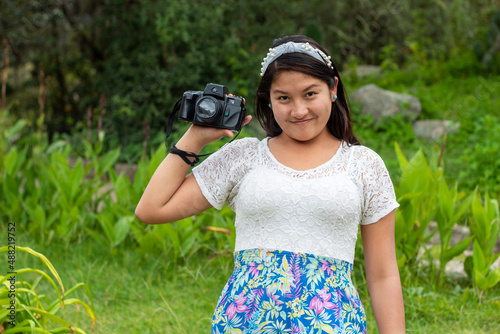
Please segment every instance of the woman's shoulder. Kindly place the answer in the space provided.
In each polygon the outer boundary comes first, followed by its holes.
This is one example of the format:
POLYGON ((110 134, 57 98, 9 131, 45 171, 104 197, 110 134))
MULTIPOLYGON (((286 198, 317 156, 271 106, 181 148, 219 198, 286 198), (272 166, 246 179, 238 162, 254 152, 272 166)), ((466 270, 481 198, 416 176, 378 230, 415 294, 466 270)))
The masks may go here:
POLYGON ((252 152, 257 150, 259 145, 261 141, 257 138, 253 137, 246 137, 237 139, 224 145, 220 150, 233 153, 234 154, 242 155, 243 154, 252 152))
POLYGON ((225 145, 230 145, 236 148, 254 148, 258 146, 261 141, 258 138, 254 137, 242 137, 244 138, 237 139, 225 145))
POLYGON ((372 149, 366 146, 360 145, 351 145, 347 147, 352 153, 352 158, 359 160, 363 160, 367 161, 374 160, 380 160, 382 159, 379 154, 372 149))
POLYGON ((349 170, 359 173, 363 173, 369 171, 380 171, 385 169, 385 164, 381 156, 376 152, 372 149, 366 146, 360 145, 351 145, 348 149, 351 153, 349 160, 349 170))

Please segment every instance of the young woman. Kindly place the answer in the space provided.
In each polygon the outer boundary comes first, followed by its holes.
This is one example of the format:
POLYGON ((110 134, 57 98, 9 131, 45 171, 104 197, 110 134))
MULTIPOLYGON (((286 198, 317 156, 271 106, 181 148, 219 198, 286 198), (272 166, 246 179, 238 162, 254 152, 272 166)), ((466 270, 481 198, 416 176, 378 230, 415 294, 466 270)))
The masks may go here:
MULTIPOLYGON (((256 98, 256 116, 267 133, 266 139, 244 138, 226 145, 207 159, 186 176, 189 166, 178 156, 170 153, 155 172, 136 209, 136 216, 144 222, 154 224, 172 222, 201 212, 211 207, 219 209, 226 203, 236 212, 235 270, 222 292, 212 320, 212 333, 366 333, 366 315, 351 278, 357 232, 360 224, 365 257, 366 277, 379 333, 405 333, 404 308, 399 274, 396 262, 394 238, 394 212, 398 205, 390 178, 382 159, 373 151, 360 145, 353 132, 344 88, 338 72, 325 50, 313 40, 304 36, 289 36, 276 40, 262 64, 261 79, 256 98)), ((198 154, 205 145, 226 135, 233 136, 230 131, 192 125, 177 144, 177 148, 198 154)), ((243 123, 248 123, 252 117, 248 116, 243 123)))

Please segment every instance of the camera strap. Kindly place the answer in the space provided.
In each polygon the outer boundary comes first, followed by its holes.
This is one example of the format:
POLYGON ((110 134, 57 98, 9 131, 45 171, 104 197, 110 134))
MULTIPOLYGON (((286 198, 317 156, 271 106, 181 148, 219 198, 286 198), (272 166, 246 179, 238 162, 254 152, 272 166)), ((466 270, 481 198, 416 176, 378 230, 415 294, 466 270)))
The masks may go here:
MULTIPOLYGON (((194 165, 200 161, 200 157, 204 157, 210 155, 214 152, 198 155, 192 152, 189 152, 179 149, 175 146, 176 142, 172 144, 173 148, 168 146, 167 141, 171 134, 173 128, 173 124, 181 105, 182 97, 175 104, 170 115, 167 123, 165 143, 166 148, 173 154, 180 156, 187 164, 191 166, 196 166, 194 165), (187 158, 195 158, 192 162, 187 158)), ((229 143, 236 139, 238 135, 242 132, 240 131, 227 143, 229 143)))

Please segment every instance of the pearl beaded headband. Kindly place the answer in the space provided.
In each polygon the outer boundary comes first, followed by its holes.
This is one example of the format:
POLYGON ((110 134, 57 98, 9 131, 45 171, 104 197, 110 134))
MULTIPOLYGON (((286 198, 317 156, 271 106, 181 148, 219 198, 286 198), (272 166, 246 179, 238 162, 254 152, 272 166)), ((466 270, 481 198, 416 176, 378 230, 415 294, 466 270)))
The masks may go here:
POLYGON ((328 56, 322 51, 312 46, 308 43, 302 43, 288 42, 278 46, 274 48, 270 48, 268 53, 261 64, 262 66, 260 75, 263 76, 268 66, 279 57, 284 54, 291 53, 302 53, 307 54, 321 61, 326 64, 329 68, 333 69, 332 61, 330 56, 328 56))

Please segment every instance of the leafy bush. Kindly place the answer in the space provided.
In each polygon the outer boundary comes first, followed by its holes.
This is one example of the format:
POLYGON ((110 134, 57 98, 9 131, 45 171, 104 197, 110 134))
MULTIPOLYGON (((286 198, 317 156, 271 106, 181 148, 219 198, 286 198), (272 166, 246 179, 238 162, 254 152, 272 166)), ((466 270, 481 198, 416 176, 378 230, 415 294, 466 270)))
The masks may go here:
MULTIPOLYGON (((185 90, 202 88, 208 82, 226 83, 234 93, 245 95, 250 102, 258 80, 259 64, 273 38, 294 33, 309 34, 324 44, 342 69, 346 59, 358 59, 361 64, 383 64, 387 68, 411 68, 418 64, 430 67, 420 75, 436 80, 442 77, 447 68, 441 64, 450 60, 451 72, 473 72, 495 40, 498 19, 495 4, 486 0, 437 2, 433 0, 405 1, 345 1, 327 2, 316 0, 297 2, 278 0, 267 2, 225 0, 216 6, 212 2, 159 0, 124 1, 112 0, 93 4, 70 0, 64 1, 49 0, 45 1, 5 1, 0 4, 2 15, 1 26, 7 33, 2 47, 9 45, 11 69, 25 74, 8 78, 8 100, 20 105, 15 115, 36 120, 39 110, 46 114, 45 122, 51 135, 62 132, 69 133, 85 128, 87 107, 100 105, 91 111, 91 122, 95 127, 98 115, 110 140, 105 143, 108 149, 119 145, 137 148, 135 144, 142 142, 144 121, 150 122, 153 133, 158 131, 165 122, 167 112, 185 90), (471 46, 478 41, 477 61, 473 62, 471 46), (38 97, 46 96, 45 108, 39 106, 38 97), (279 20, 268 14, 280 12, 279 20), (36 93, 35 85, 47 88, 36 93), (454 56, 465 54, 466 61, 454 56)), ((498 50, 491 55, 493 60, 498 59, 498 50)), ((489 74, 499 66, 487 68, 489 74)))
POLYGON ((465 264, 466 271, 477 287, 483 290, 489 289, 500 283, 500 268, 491 269, 492 264, 498 259, 500 253, 494 253, 495 246, 500 236, 500 214, 498 200, 492 198, 486 193, 484 200, 484 206, 481 202, 480 199, 476 197, 472 204, 471 232, 475 235, 473 251, 473 256, 467 258, 465 264))
POLYGON ((401 171, 401 176, 399 181, 395 186, 396 195, 401 208, 397 209, 395 231, 398 259, 398 265, 401 269, 406 263, 414 265, 418 259, 419 251, 423 244, 431 237, 427 235, 427 228, 430 222, 434 217, 436 210, 436 200, 437 186, 442 175, 442 169, 436 168, 436 164, 429 165, 424 154, 420 149, 410 160, 406 159, 398 145, 396 143, 396 149, 401 171))
POLYGON ((88 144, 88 158, 85 164, 81 158, 77 158, 73 167, 70 163, 70 156, 71 148, 67 143, 60 141, 48 145, 46 135, 40 132, 30 133, 27 127, 27 123, 19 120, 5 135, 0 135, 0 141, 5 149, 5 158, 0 166, 0 187, 5 195, 6 200, 0 202, 0 216, 4 222, 13 220, 20 224, 27 224, 30 231, 39 236, 42 244, 49 243, 54 236, 68 243, 78 237, 84 225, 91 227, 95 225, 97 209, 102 201, 107 197, 107 193, 100 194, 99 190, 104 184, 103 178, 118 158, 119 150, 114 150, 98 156, 92 150, 88 144), (14 144, 11 140, 15 136, 22 138, 14 144))
MULTIPOLYGON (((5 272, 0 275, 0 329, 3 334, 26 332, 57 333, 75 333, 86 334, 83 330, 66 321, 59 315, 64 307, 71 305, 79 305, 83 307, 91 320, 93 329, 96 321, 95 311, 91 294, 85 283, 79 283, 66 291, 58 274, 51 262, 43 255, 27 247, 16 246, 15 251, 25 252, 39 258, 46 266, 52 276, 42 269, 24 268, 16 270, 18 278, 5 272), (44 277, 55 290, 55 295, 41 294, 39 284, 44 277), (79 288, 84 288, 90 301, 90 305, 77 298, 67 298, 79 288), (38 277, 31 282, 22 279, 23 275, 29 276, 30 272, 38 277), (15 304, 10 303, 15 299, 15 304), (12 305, 16 306, 12 310, 12 305), (57 281, 56 285, 53 278, 57 281)), ((8 252, 9 247, 0 247, 0 253, 8 252)))
POLYGON ((473 187, 477 185, 484 189, 493 193, 500 193, 500 159, 498 159, 498 152, 500 152, 500 123, 495 115, 485 115, 476 118, 471 128, 464 127, 459 134, 463 135, 470 144, 464 147, 463 152, 459 159, 461 165, 466 167, 461 169, 458 175, 458 181, 469 187, 473 187))

